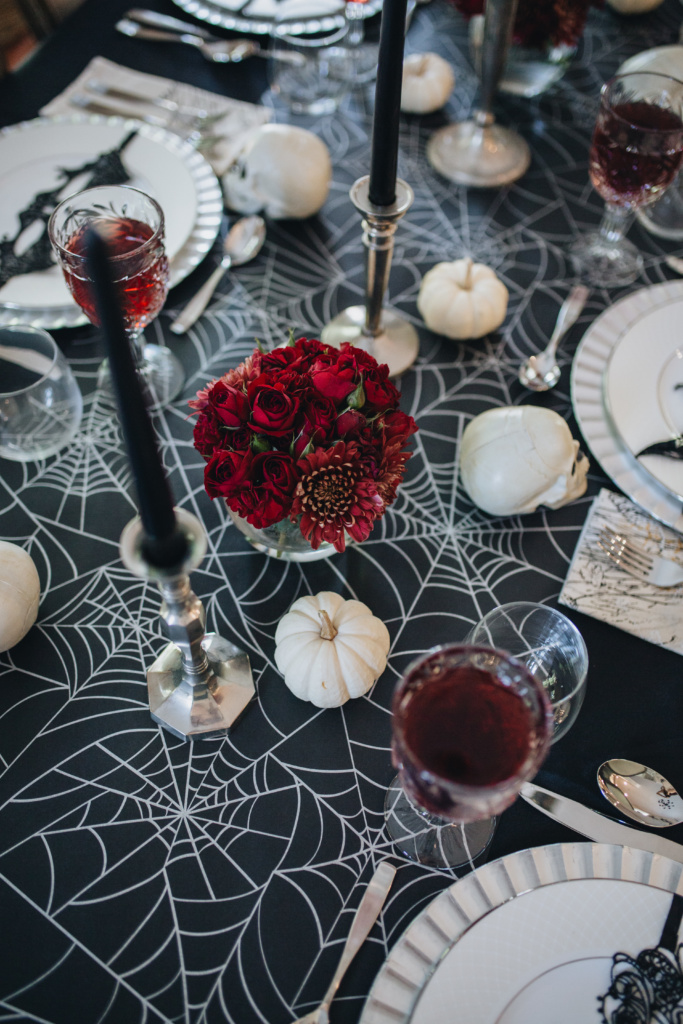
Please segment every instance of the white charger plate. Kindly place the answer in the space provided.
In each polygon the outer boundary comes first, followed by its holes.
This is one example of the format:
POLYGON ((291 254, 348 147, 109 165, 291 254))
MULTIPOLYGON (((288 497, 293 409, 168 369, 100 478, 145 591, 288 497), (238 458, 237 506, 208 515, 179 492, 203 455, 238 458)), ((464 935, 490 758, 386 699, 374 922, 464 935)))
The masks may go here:
MULTIPOLYGON (((615 346, 635 320, 657 308, 679 303, 683 297, 683 281, 671 281, 634 292, 605 310, 589 328, 579 345, 572 364, 571 381, 572 404, 579 427, 592 453, 604 471, 628 497, 656 519, 683 533, 683 508, 677 496, 658 482, 640 463, 651 459, 637 460, 621 439, 606 409, 604 391, 606 369, 615 346)), ((649 356, 646 348, 642 358, 649 356)))
POLYGON ((359 1024, 519 1024, 542 1020, 557 1024, 599 1024, 595 996, 608 992, 613 954, 619 951, 635 954, 658 943, 674 891, 683 893, 683 865, 643 851, 601 844, 573 843, 524 850, 483 866, 447 888, 411 924, 391 952, 372 987, 359 1024))
MULTIPOLYGON (((132 129, 138 132, 125 151, 122 159, 132 178, 127 183, 155 197, 164 211, 166 247, 170 263, 171 287, 183 280, 211 248, 219 229, 224 208, 221 187, 210 165, 189 143, 166 130, 118 117, 84 117, 68 118, 39 118, 0 130, 0 191, 4 199, 0 211, 0 236, 15 236, 18 226, 17 213, 39 192, 52 190, 59 183, 58 168, 76 168, 99 154, 115 148, 132 129)), ((13 277, 0 290, 0 325, 18 323, 53 329, 88 322, 70 295, 58 265, 47 270, 13 277)), ((86 176, 79 176, 63 188, 61 199, 84 188, 86 176)))
MULTIPOLYGON (((262 35, 270 34, 276 18, 290 15, 298 20, 287 27, 291 34, 310 34, 318 32, 327 32, 344 25, 344 0, 173 0, 183 11, 199 20, 231 30, 262 35)), ((378 12, 382 5, 382 0, 368 0, 363 5, 363 15, 367 18, 378 12)))

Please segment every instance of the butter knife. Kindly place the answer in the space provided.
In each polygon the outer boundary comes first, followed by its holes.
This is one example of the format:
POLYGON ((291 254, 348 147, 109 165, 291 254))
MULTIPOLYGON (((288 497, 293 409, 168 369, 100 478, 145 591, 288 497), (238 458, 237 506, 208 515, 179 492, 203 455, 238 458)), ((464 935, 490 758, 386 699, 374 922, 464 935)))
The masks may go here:
POLYGON ((652 444, 637 453, 636 458, 646 455, 661 455, 676 459, 683 459, 683 437, 680 436, 652 444))
POLYGON ((683 864, 683 845, 653 834, 638 830, 622 824, 573 800, 543 788, 527 781, 522 787, 520 794, 525 801, 551 818, 596 842, 627 846, 664 856, 683 864))

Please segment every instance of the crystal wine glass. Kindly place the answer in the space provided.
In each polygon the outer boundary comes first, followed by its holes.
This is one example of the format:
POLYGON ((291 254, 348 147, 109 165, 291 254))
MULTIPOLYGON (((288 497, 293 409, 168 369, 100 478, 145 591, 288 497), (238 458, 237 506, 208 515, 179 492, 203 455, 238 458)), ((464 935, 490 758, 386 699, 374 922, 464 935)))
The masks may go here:
POLYGON ((364 84, 373 81, 376 77, 378 58, 378 45, 365 40, 366 0, 346 0, 345 7, 345 16, 349 29, 345 42, 350 54, 349 71, 351 79, 357 84, 364 84))
POLYGON ((392 707, 392 760, 399 773, 388 789, 385 805, 385 823, 390 836, 408 858, 433 867, 448 868, 471 862, 485 850, 495 830, 495 816, 514 802, 523 783, 534 776, 549 750, 553 727, 552 711, 544 689, 521 662, 494 648, 463 645, 437 647, 411 665, 395 690, 392 707))
POLYGON ((604 85, 589 154, 590 182, 606 203, 599 230, 578 238, 569 250, 580 274, 588 282, 603 286, 631 284, 643 270, 643 259, 635 246, 624 238, 637 210, 655 201, 675 178, 683 157, 683 83, 667 75, 644 71, 617 75, 604 85))
MULTIPOLYGON (((141 375, 146 383, 153 407, 163 407, 178 394, 184 384, 184 373, 178 360, 165 346, 144 343, 143 330, 159 313, 167 297, 169 272, 164 245, 164 215, 158 203, 143 192, 127 186, 102 186, 89 189, 67 198, 52 213, 48 227, 49 236, 70 291, 91 322, 98 325, 95 295, 85 251, 86 230, 91 226, 98 231, 107 245, 112 276, 118 295, 125 327, 141 375)), ((107 390, 111 390, 107 360, 100 369, 99 384, 107 390)))

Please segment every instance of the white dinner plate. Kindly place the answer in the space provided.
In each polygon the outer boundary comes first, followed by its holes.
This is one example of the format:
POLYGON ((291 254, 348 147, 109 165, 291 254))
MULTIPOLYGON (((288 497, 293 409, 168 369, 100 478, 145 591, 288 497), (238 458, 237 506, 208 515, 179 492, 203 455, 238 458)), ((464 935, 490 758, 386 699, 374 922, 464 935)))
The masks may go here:
MULTIPOLYGON (((344 24, 344 0, 173 0, 184 12, 202 21, 234 31, 265 35, 270 34, 276 18, 291 17, 298 19, 289 26, 290 34, 309 34, 319 32, 328 32, 344 24)), ((364 17, 369 17, 381 10, 382 0, 368 0, 363 4, 362 13, 364 17)))
POLYGON ((517 1024, 541 1021, 548 1024, 600 1024, 597 998, 608 993, 614 956, 619 951, 633 956, 658 944, 674 892, 683 893, 682 865, 637 849, 575 842, 521 851, 479 868, 442 892, 412 923, 391 952, 372 987, 359 1024, 517 1024))
POLYGON ((666 74, 683 81, 683 45, 679 44, 654 47, 638 53, 628 58, 619 68, 617 73, 621 74, 639 71, 646 71, 666 74))
MULTIPOLYGON (((0 190, 3 200, 0 210, 0 236, 16 237, 19 223, 18 214, 38 192, 51 191, 60 183, 59 168, 76 169, 96 156, 114 149, 133 129, 137 132, 121 156, 132 179, 127 183, 154 196, 164 210, 166 246, 170 262, 171 286, 180 282, 201 260, 215 240, 222 220, 223 200, 219 182, 207 161, 186 141, 163 129, 117 117, 79 117, 75 118, 39 118, 0 130, 0 190)), ((87 322, 68 291, 61 270, 56 265, 46 271, 14 276, 0 290, 0 324, 25 323, 53 329, 87 322)), ((62 190, 60 199, 84 188, 88 174, 72 179, 62 190)), ((28 228, 25 237, 32 241, 28 228)))
MULTIPOLYGON (((615 346, 637 320, 656 309, 678 305, 683 299, 683 281, 672 281, 639 290, 622 299, 603 312, 589 328, 579 345, 572 364, 571 381, 572 404, 578 425, 592 453, 604 471, 629 498, 659 521, 683 533, 683 511, 681 502, 672 491, 663 486, 639 463, 652 461, 652 457, 638 461, 622 440, 606 409, 604 392, 606 369, 615 346)), ((643 359, 649 354, 651 338, 643 359)))

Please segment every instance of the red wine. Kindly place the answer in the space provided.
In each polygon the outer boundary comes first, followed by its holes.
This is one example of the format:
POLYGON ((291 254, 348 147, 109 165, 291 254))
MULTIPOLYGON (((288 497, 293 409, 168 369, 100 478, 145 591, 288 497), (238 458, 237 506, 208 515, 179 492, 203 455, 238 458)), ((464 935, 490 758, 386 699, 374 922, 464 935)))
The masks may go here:
MULTIPOLYGON (((168 287, 168 263, 161 238, 148 246, 154 234, 154 228, 143 222, 129 217, 95 219, 91 223, 104 239, 112 256, 111 265, 126 329, 141 329, 158 314, 164 303, 168 287)), ((92 322, 99 325, 92 282, 84 276, 84 266, 81 259, 69 262, 68 254, 62 264, 68 286, 74 298, 92 322)), ((86 226, 84 225, 71 236, 64 247, 68 252, 82 258, 85 254, 85 241, 86 226)))
POLYGON ((589 170, 592 183, 604 200, 622 206, 640 206, 654 199, 674 178, 679 168, 683 154, 683 121, 672 111, 644 101, 618 104, 599 113, 592 141, 589 159, 589 170))

